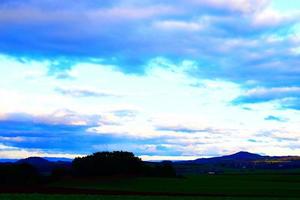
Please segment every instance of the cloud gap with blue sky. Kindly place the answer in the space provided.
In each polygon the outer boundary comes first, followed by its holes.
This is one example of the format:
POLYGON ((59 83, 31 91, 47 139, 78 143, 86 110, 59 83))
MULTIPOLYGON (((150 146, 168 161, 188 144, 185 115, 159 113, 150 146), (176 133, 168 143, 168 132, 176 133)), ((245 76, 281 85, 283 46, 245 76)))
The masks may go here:
POLYGON ((75 4, 70 0, 63 1, 33 0, 5 0, 0 2, 0 157, 7 158, 24 157, 32 155, 47 156, 73 157, 103 150, 124 150, 131 151, 145 159, 187 159, 222 155, 242 150, 271 155, 300 155, 299 139, 300 135, 300 26, 300 4, 292 0, 159 0, 111 0, 79 1, 75 4))

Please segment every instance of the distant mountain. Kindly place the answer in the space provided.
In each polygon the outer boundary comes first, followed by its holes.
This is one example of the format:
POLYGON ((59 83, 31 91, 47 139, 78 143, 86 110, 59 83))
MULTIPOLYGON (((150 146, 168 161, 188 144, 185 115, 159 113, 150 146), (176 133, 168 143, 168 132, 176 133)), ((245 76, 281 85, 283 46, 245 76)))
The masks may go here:
MULTIPOLYGON (((40 173, 45 174, 50 174, 54 168, 70 168, 71 166, 71 162, 67 161, 57 161, 53 162, 46 159, 47 158, 35 157, 28 157, 30 158, 21 159, 15 162, 15 163, 20 164, 25 164, 23 163, 29 164, 35 167, 40 173)), ((56 160, 55 158, 54 160, 56 160)))
POLYGON ((73 160, 74 159, 59 157, 42 157, 45 159, 52 162, 72 162, 73 160))
POLYGON ((29 157, 27 158, 18 160, 16 163, 24 163, 34 165, 49 165, 50 161, 47 160, 43 158, 39 157, 29 157))
POLYGON ((231 159, 246 160, 255 160, 268 157, 269 156, 262 156, 258 154, 251 153, 243 151, 230 155, 221 157, 221 158, 226 159, 231 159))
POLYGON ((17 159, 0 159, 0 163, 13 163, 19 160, 17 159))
POLYGON ((54 163, 51 162, 43 158, 37 157, 28 157, 30 158, 21 159, 16 162, 16 164, 29 164, 35 167, 39 172, 44 174, 49 173, 53 170, 55 166, 54 163))
POLYGON ((300 168, 300 156, 264 156, 257 154, 242 151, 235 154, 217 157, 207 158, 200 158, 195 160, 174 162, 175 167, 178 174, 195 174, 212 172, 222 173, 227 170, 243 170, 266 169, 264 170, 273 169, 296 169, 300 168))
POLYGON ((192 161, 188 161, 186 162, 192 163, 203 164, 212 163, 227 162, 232 161, 230 162, 237 161, 241 162, 244 161, 250 161, 264 159, 268 157, 269 156, 260 156, 262 155, 247 152, 241 151, 242 152, 235 153, 235 154, 218 157, 208 158, 200 158, 192 161))
POLYGON ((211 163, 230 162, 243 162, 260 163, 265 162, 263 163, 279 162, 277 163, 286 162, 291 162, 300 161, 300 157, 298 156, 264 156, 257 154, 241 151, 242 152, 235 153, 235 154, 217 157, 207 158, 201 158, 187 162, 200 164, 205 163, 211 163))
MULTIPOLYGON (((72 162, 73 160, 74 159, 59 157, 42 157, 42 158, 51 162, 72 162)), ((1 159, 0 157, 0 163, 14 163, 20 160, 21 159, 1 159)))

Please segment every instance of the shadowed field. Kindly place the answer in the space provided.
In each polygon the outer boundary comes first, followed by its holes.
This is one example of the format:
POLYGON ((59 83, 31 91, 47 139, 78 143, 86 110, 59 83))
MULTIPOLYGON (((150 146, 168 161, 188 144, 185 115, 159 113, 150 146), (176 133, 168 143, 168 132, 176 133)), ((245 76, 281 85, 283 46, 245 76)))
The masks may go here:
MULTIPOLYGON (((122 200, 166 200, 170 199, 179 200, 255 200, 278 200, 283 198, 253 198, 231 197, 163 197, 141 196, 100 196, 78 195, 50 195, 30 194, 0 194, 0 199, 11 200, 122 200)), ((299 198, 285 198, 283 199, 290 200, 296 200, 299 198)))
POLYGON ((300 197, 300 174, 228 174, 226 175, 209 175, 191 176, 184 178, 133 178, 95 179, 71 179, 58 182, 51 185, 53 187, 80 189, 87 189, 120 192, 139 192, 149 194, 164 194, 206 196, 215 196, 232 197, 236 196, 241 197, 300 197))

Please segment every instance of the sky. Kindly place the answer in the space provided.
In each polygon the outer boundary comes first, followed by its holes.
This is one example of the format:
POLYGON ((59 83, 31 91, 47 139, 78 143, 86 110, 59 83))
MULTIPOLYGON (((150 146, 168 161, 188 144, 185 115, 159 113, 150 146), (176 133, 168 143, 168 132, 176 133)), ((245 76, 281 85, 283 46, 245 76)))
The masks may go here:
POLYGON ((112 151, 116 150, 131 151, 145 160, 178 160, 225 155, 241 151, 247 151, 264 155, 300 155, 300 1, 290 0, 117 0, 65 0, 1 0, 0 5, 0 158, 20 158, 33 156, 73 158, 99 151, 112 151))

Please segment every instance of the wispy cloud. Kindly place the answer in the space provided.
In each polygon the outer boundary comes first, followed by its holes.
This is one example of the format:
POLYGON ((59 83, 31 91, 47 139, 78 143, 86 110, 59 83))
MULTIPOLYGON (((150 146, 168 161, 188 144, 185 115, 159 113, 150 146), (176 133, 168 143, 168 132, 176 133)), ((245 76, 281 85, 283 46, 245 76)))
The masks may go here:
POLYGON ((287 122, 288 120, 284 118, 276 116, 270 115, 264 118, 264 119, 268 121, 274 121, 283 122, 287 122))
POLYGON ((88 89, 72 88, 62 88, 59 87, 55 88, 55 91, 63 95, 75 97, 120 97, 120 95, 118 95, 106 92, 102 92, 95 90, 88 89))
POLYGON ((237 99, 237 101, 248 103, 263 102, 281 99, 288 98, 299 98, 300 96, 300 87, 277 87, 275 88, 257 88, 248 90, 245 94, 237 99))
POLYGON ((96 125, 100 122, 101 116, 99 115, 87 115, 79 114, 73 111, 66 109, 60 109, 51 113, 42 115, 34 115, 26 113, 10 113, 3 115, 0 119, 1 121, 22 122, 31 122, 43 124, 63 125, 86 126, 91 126, 96 125))
POLYGON ((270 87, 272 88, 257 88, 251 89, 247 91, 242 95, 234 100, 233 103, 236 104, 249 104, 262 103, 267 102, 274 101, 278 103, 280 107, 285 108, 295 109, 298 110, 299 108, 299 104, 298 102, 300 98, 300 87, 274 87, 276 88, 270 87))
POLYGON ((177 125, 179 126, 159 126, 155 128, 159 131, 167 131, 183 133, 194 133, 209 132, 213 132, 213 130, 208 128, 206 129, 202 129, 190 127, 183 126, 177 125))

